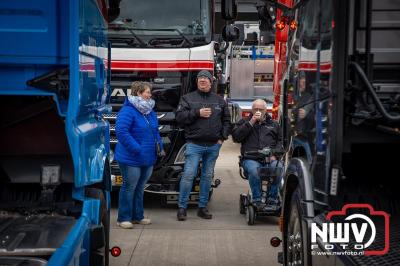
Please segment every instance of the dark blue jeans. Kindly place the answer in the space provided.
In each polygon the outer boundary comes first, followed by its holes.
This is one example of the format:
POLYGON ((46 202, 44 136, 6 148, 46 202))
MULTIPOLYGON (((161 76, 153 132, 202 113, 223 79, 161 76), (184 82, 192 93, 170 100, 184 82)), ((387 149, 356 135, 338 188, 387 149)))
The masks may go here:
POLYGON ((180 187, 179 200, 178 204, 179 208, 187 208, 187 204, 193 185, 194 178, 196 177, 200 160, 202 158, 202 165, 200 181, 200 192, 198 208, 206 207, 208 202, 212 179, 214 172, 214 167, 217 159, 219 155, 219 151, 221 147, 221 144, 216 144, 212 146, 207 146, 197 145, 192 143, 188 143, 186 147, 185 158, 184 172, 181 178, 180 183, 180 187))
MULTIPOLYGON (((258 174, 257 169, 260 167, 267 165, 268 164, 261 164, 260 162, 253 160, 248 160, 248 159, 243 161, 243 169, 247 174, 252 194, 252 202, 260 202, 262 195, 261 184, 261 180, 258 174)), ((274 182, 271 186, 267 196, 272 199, 278 199, 278 186, 281 181, 281 176, 278 176, 274 182)), ((282 163, 276 160, 271 162, 270 165, 272 167, 283 167, 282 163)))
POLYGON ((134 220, 139 221, 143 219, 144 217, 143 201, 144 187, 151 175, 152 174, 153 166, 147 167, 134 167, 119 163, 119 167, 123 178, 123 183, 120 189, 119 193, 118 222, 130 221, 134 220))

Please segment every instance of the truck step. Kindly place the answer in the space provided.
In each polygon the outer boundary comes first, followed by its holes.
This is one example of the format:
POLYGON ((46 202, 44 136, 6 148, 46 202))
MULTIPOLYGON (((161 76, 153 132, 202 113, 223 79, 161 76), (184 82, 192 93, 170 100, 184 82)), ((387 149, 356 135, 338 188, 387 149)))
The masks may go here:
POLYGON ((0 237, 1 241, 0 248, 0 257, 9 255, 16 256, 50 256, 56 249, 62 245, 68 233, 75 223, 77 221, 72 217, 62 216, 56 216, 40 214, 41 215, 19 216, 0 216, 0 237))
POLYGON ((115 112, 111 112, 113 113, 108 113, 103 115, 103 118, 109 120, 116 120, 117 118, 117 114, 119 113, 115 112))

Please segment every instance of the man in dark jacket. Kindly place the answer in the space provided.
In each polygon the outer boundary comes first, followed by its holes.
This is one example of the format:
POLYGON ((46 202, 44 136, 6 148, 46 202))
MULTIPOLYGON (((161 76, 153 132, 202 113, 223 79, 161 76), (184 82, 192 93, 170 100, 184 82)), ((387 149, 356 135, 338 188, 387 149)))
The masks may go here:
POLYGON ((196 176, 200 160, 202 160, 202 165, 200 183, 200 194, 198 208, 198 216, 206 219, 211 219, 212 215, 208 212, 207 207, 208 200, 215 164, 223 141, 227 139, 230 132, 230 114, 225 100, 211 91, 212 80, 212 76, 210 72, 203 70, 197 74, 197 90, 187 94, 182 97, 176 112, 176 119, 179 125, 183 126, 185 130, 185 136, 187 143, 185 154, 185 161, 184 172, 181 178, 177 217, 179 221, 186 220, 186 211, 188 199, 193 185, 193 181, 196 176))
POLYGON ((311 130, 313 126, 313 121, 312 117, 314 104, 312 100, 313 100, 312 94, 310 93, 311 89, 309 85, 307 88, 305 75, 302 71, 299 78, 298 89, 299 96, 296 102, 296 106, 299 106, 298 110, 293 114, 296 119, 296 133, 304 137, 308 134, 306 133, 311 130))
MULTIPOLYGON (((252 156, 246 155, 246 152, 261 150, 266 147, 277 149, 282 148, 282 138, 280 126, 277 122, 273 121, 266 111, 267 107, 265 101, 261 99, 256 99, 252 105, 252 115, 248 118, 241 119, 235 126, 232 132, 233 141, 243 144, 241 146, 241 154, 243 158, 242 165, 248 177, 251 190, 253 203, 259 208, 263 207, 261 201, 262 194, 261 187, 261 181, 257 171, 258 168, 267 164, 252 156)), ((281 177, 278 177, 273 184, 269 192, 268 199, 269 202, 274 205, 278 204, 278 187, 281 177)), ((281 163, 277 161, 275 156, 272 156, 270 166, 273 167, 282 167, 281 163)))

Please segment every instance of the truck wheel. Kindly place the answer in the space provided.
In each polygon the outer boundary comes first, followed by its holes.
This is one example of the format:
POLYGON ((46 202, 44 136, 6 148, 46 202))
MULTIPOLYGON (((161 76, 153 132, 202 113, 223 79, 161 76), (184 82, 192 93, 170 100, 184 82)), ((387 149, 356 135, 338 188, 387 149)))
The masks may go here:
POLYGON ((254 208, 252 205, 249 205, 247 209, 247 221, 248 225, 254 225, 255 221, 255 214, 256 216, 254 208))
POLYGON ((286 241, 285 250, 286 248, 286 261, 285 265, 304 265, 303 242, 302 230, 301 213, 300 200, 301 200, 299 188, 296 188, 291 198, 290 207, 288 211, 288 216, 286 228, 287 228, 286 241))
MULTIPOLYGON (((110 215, 107 209, 106 199, 105 198, 104 191, 100 189, 96 188, 86 188, 86 197, 88 197, 100 200, 100 208, 99 219, 101 223, 102 228, 103 228, 102 232, 104 241, 104 245, 97 249, 91 250, 89 262, 90 265, 109 266, 109 244, 110 234, 109 236, 110 230, 110 215)), ((98 245, 97 237, 93 239, 98 245)))
POLYGON ((104 227, 105 238, 104 255, 104 266, 109 266, 109 261, 110 249, 109 245, 110 239, 110 214, 106 209, 104 210, 106 214, 103 218, 102 221, 102 223, 104 227))

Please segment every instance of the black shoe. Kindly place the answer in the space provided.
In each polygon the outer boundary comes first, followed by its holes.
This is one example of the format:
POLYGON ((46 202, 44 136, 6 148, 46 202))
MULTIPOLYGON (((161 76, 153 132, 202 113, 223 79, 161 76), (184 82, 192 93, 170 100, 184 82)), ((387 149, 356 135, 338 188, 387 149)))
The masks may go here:
POLYGON ((278 199, 270 198, 269 198, 265 207, 264 206, 264 211, 267 212, 279 212, 280 210, 280 203, 278 199))
POLYGON ((208 208, 203 207, 205 208, 199 208, 197 214, 200 217, 204 219, 212 219, 212 214, 209 213, 207 209, 208 208))
POLYGON ((278 199, 272 198, 268 198, 267 201, 267 205, 278 206, 279 206, 280 203, 278 199))
POLYGON ((177 217, 178 221, 185 221, 187 217, 186 211, 187 210, 183 208, 179 208, 177 213, 177 217))
POLYGON ((252 204, 255 208, 257 211, 262 211, 265 206, 265 204, 259 201, 255 202, 252 203, 252 204))

